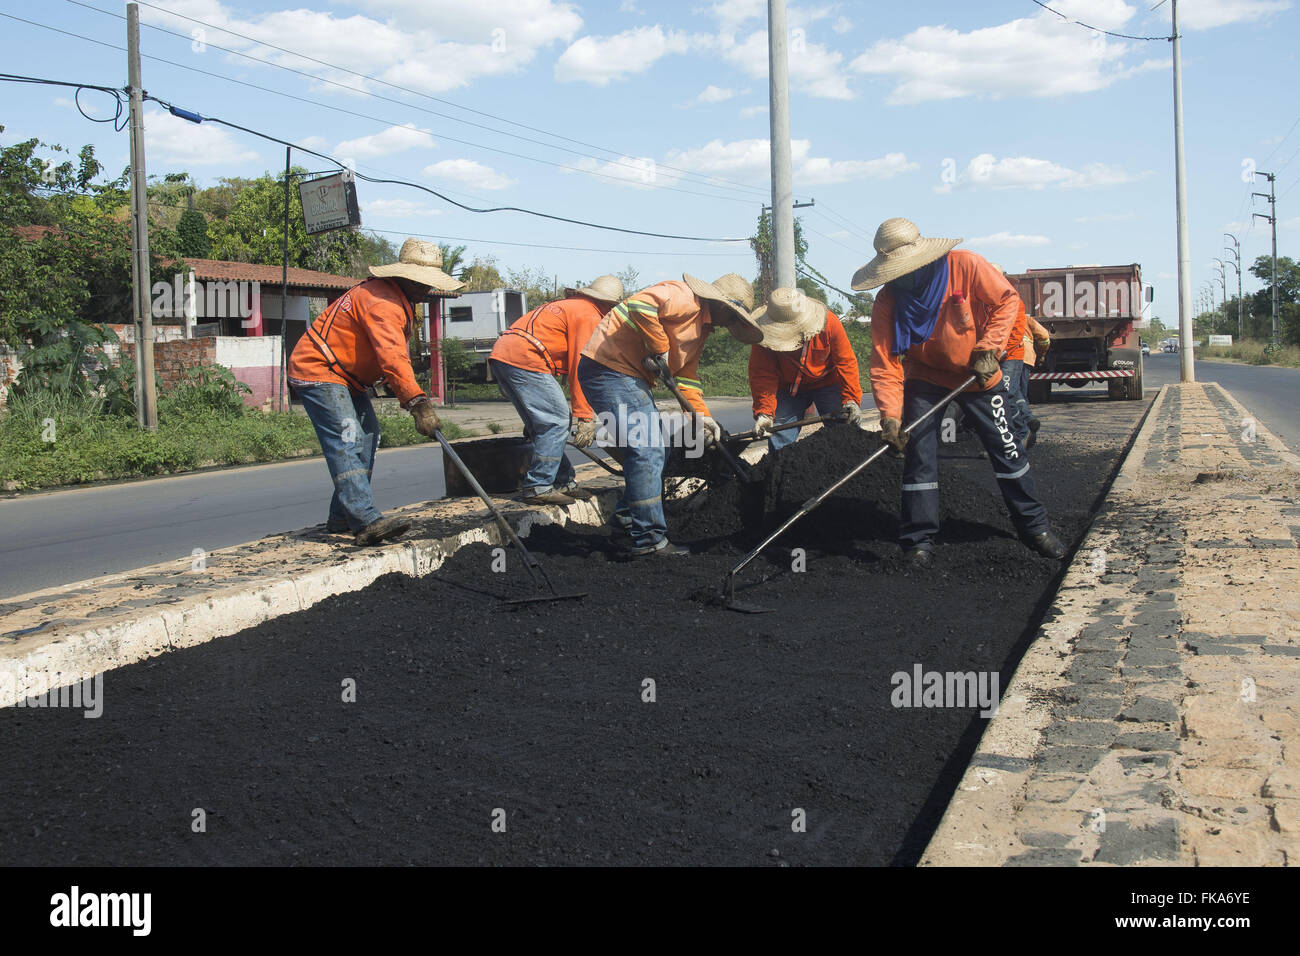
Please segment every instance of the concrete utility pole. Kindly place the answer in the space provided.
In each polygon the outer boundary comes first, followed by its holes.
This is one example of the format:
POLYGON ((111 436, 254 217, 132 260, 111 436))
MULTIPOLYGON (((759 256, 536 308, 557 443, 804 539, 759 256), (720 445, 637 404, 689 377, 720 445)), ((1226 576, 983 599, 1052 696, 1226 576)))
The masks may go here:
POLYGON ((1231 247, 1225 246, 1224 250, 1234 253, 1235 261, 1234 265, 1237 277, 1238 293, 1237 299, 1238 311, 1238 341, 1242 339, 1244 332, 1241 262, 1239 241, 1234 235, 1224 233, 1225 238, 1231 239, 1234 245, 1231 247))
POLYGON ((1266 177, 1270 185, 1270 190, 1269 194, 1259 193, 1252 193, 1252 199, 1257 196, 1267 199, 1270 204, 1270 214, 1266 215, 1258 213, 1252 213, 1252 222, 1255 217, 1264 218, 1270 222, 1272 233, 1272 345, 1276 346, 1278 342, 1278 283, 1277 260, 1277 217, 1276 213, 1275 174, 1256 171, 1255 175, 1266 177))
POLYGON ((154 339, 150 295, 151 286, 145 158, 138 5, 130 2, 127 6, 128 75, 130 111, 130 151, 132 218, 132 269, 136 364, 136 391, 137 419, 139 427, 152 431, 157 429, 157 401, 154 370, 154 339))
POLYGON ((1222 298, 1222 308, 1226 319, 1227 314, 1226 311, 1226 265, 1224 261, 1216 257, 1211 260, 1217 263, 1217 278, 1221 286, 1222 298))
POLYGON ((790 142, 786 0, 768 0, 769 76, 769 97, 771 176, 774 277, 775 287, 795 287, 795 259, 791 147, 790 142))
POLYGON ((1180 381, 1195 382, 1193 343, 1192 299, 1190 271, 1190 248, 1188 232, 1181 74, 1181 55, 1177 6, 1178 0, 1171 0, 1174 103, 1176 201, 1178 261, 1180 360, 1180 381))

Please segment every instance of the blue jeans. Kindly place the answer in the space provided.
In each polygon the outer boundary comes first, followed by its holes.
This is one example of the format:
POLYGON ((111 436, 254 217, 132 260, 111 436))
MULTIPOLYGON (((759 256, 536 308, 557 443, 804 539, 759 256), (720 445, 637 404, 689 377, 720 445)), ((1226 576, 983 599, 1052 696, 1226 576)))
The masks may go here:
POLYGON ((575 479, 574 468, 566 456, 565 447, 570 435, 570 408, 561 388, 553 375, 520 368, 489 358, 492 373, 501 391, 513 405, 523 421, 525 436, 533 442, 533 457, 522 484, 524 495, 544 493, 555 488, 563 488, 575 479))
MULTIPOLYGON (((1011 427, 1009 408, 1015 401, 1008 384, 982 392, 962 392, 956 399, 966 419, 974 425, 992 464, 997 482, 1016 530, 1023 536, 1037 535, 1049 529, 1048 515, 1043 504, 1038 500, 1024 446, 1011 427)), ((903 547, 928 546, 939 529, 940 500, 937 456, 940 416, 936 415, 909 433, 904 460, 900 541, 903 547)), ((903 423, 912 423, 946 395, 946 389, 920 379, 908 379, 904 385, 903 423)))
MULTIPOLYGON (((776 395, 776 406, 774 418, 774 426, 802 419, 809 404, 814 404, 819 416, 838 412, 842 405, 842 393, 839 385, 829 385, 817 389, 801 391, 797 396, 792 396, 787 390, 779 388, 776 395)), ((780 432, 773 432, 769 439, 770 450, 776 451, 796 441, 801 429, 788 429, 780 432)))
POLYGON ((666 457, 659 416, 649 385, 643 380, 618 372, 584 356, 580 360, 577 372, 580 385, 591 406, 623 452, 622 468, 625 480, 625 488, 616 506, 613 522, 616 528, 628 528, 636 548, 652 548, 668 536, 662 500, 663 473, 666 457))
POLYGON ((374 505, 370 481, 380 436, 379 422, 367 393, 353 393, 345 386, 333 383, 292 382, 318 437, 335 487, 329 509, 329 523, 337 528, 345 525, 355 533, 383 516, 374 505))
POLYGON ((1012 422, 1017 437, 1023 445, 1029 434, 1029 424, 1033 416, 1028 404, 1026 395, 1021 383, 1026 374, 1023 360, 1006 359, 1000 363, 1007 393, 1012 396, 1012 407, 1014 414, 1008 416, 1012 422))

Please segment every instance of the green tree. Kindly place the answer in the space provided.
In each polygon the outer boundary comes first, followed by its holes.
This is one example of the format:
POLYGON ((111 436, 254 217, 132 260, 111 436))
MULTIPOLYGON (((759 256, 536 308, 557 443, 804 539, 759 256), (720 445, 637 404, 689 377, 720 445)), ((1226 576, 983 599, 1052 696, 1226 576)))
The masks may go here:
MULTIPOLYGON (((755 235, 750 238, 749 243, 758 263, 759 274, 754 283, 755 306, 764 304, 774 287, 773 231, 772 218, 769 210, 764 209, 758 220, 755 235)), ((803 236, 800 218, 794 218, 794 229, 795 258, 797 263, 802 264, 807 251, 807 243, 803 236)))
POLYGON ((439 247, 443 260, 442 270, 455 278, 459 278, 456 273, 462 269, 464 262, 464 255, 467 247, 465 245, 453 246, 448 243, 441 243, 439 247))
MULTIPOLYGON (((1278 257, 1277 271, 1279 330, 1279 339, 1282 344, 1300 344, 1300 329, 1295 316, 1299 310, 1290 307, 1300 304, 1300 265, 1290 257, 1278 257)), ((1249 267, 1249 271, 1264 283, 1264 287, 1248 298, 1248 311, 1251 317, 1247 324, 1247 337, 1271 342, 1272 334, 1272 257, 1263 254, 1249 267)))
POLYGON ((614 274, 623 284, 625 295, 630 295, 640 290, 641 288, 639 271, 630 263, 625 269, 614 274))
POLYGON ((197 258, 209 258, 210 242, 206 220, 202 213, 190 208, 181 213, 176 229, 180 254, 186 257, 197 258))
POLYGON ((497 265, 497 260, 495 256, 475 256, 470 265, 463 269, 459 278, 467 283, 463 291, 469 292, 478 291, 489 291, 507 286, 507 284, 497 265))

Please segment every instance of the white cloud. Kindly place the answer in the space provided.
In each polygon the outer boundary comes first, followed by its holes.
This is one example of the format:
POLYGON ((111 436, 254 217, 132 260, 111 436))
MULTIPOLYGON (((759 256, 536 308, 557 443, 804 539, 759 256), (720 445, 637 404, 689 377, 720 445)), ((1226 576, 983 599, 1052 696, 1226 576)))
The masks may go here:
POLYGON ((319 151, 324 150, 328 145, 328 141, 323 137, 315 135, 311 135, 297 140, 298 144, 305 148, 319 151))
POLYGON ((1050 238, 1041 235, 1027 234, 1013 234, 1007 231, 1001 231, 992 235, 972 238, 966 243, 971 246, 993 246, 1010 248, 1042 246, 1051 244, 1050 238))
MULTIPOLYGON (((581 29, 582 19, 573 4, 551 0, 477 0, 469 4, 456 0, 356 0, 355 5, 374 14, 346 16, 323 10, 285 9, 242 16, 218 0, 172 0, 169 9, 236 32, 292 48, 304 57, 294 56, 217 31, 208 31, 207 41, 362 90, 377 85, 356 75, 327 68, 305 56, 372 75, 380 80, 431 94, 464 87, 480 77, 516 74, 549 45, 570 40, 581 29)), ((141 13, 147 22, 188 33, 193 26, 144 6, 141 13)), ((242 71, 250 68, 248 59, 235 58, 242 71)))
MULTIPOLYGON (((810 41, 804 33, 793 33, 789 49, 789 74, 792 89, 817 97, 841 100, 851 99, 854 95, 848 84, 843 55, 822 44, 810 41)), ((768 70, 768 46, 766 29, 750 34, 738 42, 733 35, 723 33, 710 40, 709 47, 749 76, 766 81, 768 70)))
POLYGON ((480 163, 465 159, 450 159, 435 163, 424 168, 423 173, 428 176, 437 179, 454 181, 472 188, 486 190, 499 190, 513 185, 516 181, 480 163))
POLYGON ((733 98, 738 94, 735 90, 728 88, 720 88, 710 84, 695 98, 699 103, 715 103, 724 102, 733 98))
POLYGON ((665 31, 658 25, 639 27, 608 37, 585 36, 571 44, 558 59, 554 69, 555 79, 559 82, 584 82, 600 86, 649 70, 657 60, 671 53, 686 53, 698 44, 697 38, 683 32, 665 31))
MULTIPOLYGON (((695 149, 670 151, 665 161, 667 165, 705 174, 762 181, 770 174, 769 140, 756 138, 725 143, 717 139, 695 149)), ((796 186, 823 185, 870 179, 886 179, 919 168, 918 164, 908 161, 903 153, 891 153, 873 160, 836 160, 811 155, 811 141, 804 139, 791 140, 793 175, 796 186)))
POLYGON ((1119 167, 1101 163, 1091 163, 1077 170, 1046 160, 1023 156, 999 159, 988 153, 975 156, 961 172, 957 173, 955 182, 946 182, 934 188, 941 193, 969 189, 1008 189, 1019 188, 1036 190, 1048 187, 1073 188, 1086 188, 1118 185, 1144 178, 1151 173, 1131 174, 1119 167))
POLYGON ((147 155, 150 160, 158 159, 185 165, 233 165, 258 160, 258 154, 247 147, 224 128, 209 124, 196 124, 180 119, 160 110, 151 110, 146 113, 144 123, 147 155))
POLYGON ((1253 22, 1290 8, 1293 4, 1288 0, 1185 0, 1180 6, 1180 28, 1188 30, 1204 30, 1240 22, 1253 22))
POLYGON ((832 26, 833 31, 837 34, 842 35, 851 31, 854 26, 853 22, 846 17, 840 15, 836 20, 832 26))
POLYGON ((408 123, 401 126, 391 126, 378 133, 338 143, 334 150, 335 155, 351 156, 359 158, 374 158, 399 152, 414 148, 431 148, 437 145, 429 130, 416 127, 414 123, 408 123))
POLYGON ((637 188, 652 188, 656 186, 676 182, 680 177, 670 171, 660 171, 654 159, 647 157, 634 157, 623 155, 616 160, 606 161, 599 161, 593 158, 583 158, 564 168, 571 171, 589 173, 600 178, 612 180, 637 188))
POLYGON ((741 109, 740 114, 741 118, 748 118, 753 116, 767 113, 770 108, 766 105, 753 105, 741 109))
POLYGON ((415 201, 403 199, 379 199, 361 203, 364 218, 385 220, 394 219, 421 218, 443 214, 443 210, 423 205, 415 201))
MULTIPOLYGON (((1166 67, 1164 58, 1133 61, 1138 54, 1157 54, 1145 44, 1118 40, 1088 31, 1044 11, 1037 15, 966 32, 942 25, 920 27, 901 38, 879 40, 848 64, 857 73, 886 78, 895 83, 887 101, 898 105, 971 96, 1007 97, 1018 96, 1048 97, 1099 90, 1139 72, 1166 67)), ((1104 29, 1122 27, 1138 9, 1118 0, 1075 0, 1055 4, 1062 12, 1104 29)))

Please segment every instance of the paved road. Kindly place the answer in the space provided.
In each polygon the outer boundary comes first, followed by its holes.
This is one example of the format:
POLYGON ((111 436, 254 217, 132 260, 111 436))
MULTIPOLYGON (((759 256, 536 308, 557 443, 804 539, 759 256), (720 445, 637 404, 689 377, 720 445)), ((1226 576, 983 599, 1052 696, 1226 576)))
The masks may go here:
MULTIPOLYGON (((0 499, 0 598, 174 559, 187 558, 195 548, 217 549, 324 522, 332 485, 323 461, 314 459, 0 499)), ((441 454, 426 446, 386 450, 377 455, 374 482, 376 505, 383 510, 438 498, 444 494, 441 454)), ((730 430, 740 430, 753 424, 747 401, 719 399, 714 404, 720 421, 730 430)), ((575 462, 586 462, 573 452, 575 462)))
MULTIPOLYGON (((1196 360, 1196 379, 1201 382, 1217 382, 1226 389, 1294 452, 1300 452, 1300 369, 1247 365, 1196 360)), ((1180 380, 1179 355, 1167 353, 1152 354, 1145 359, 1144 383, 1147 390, 1180 380)))

